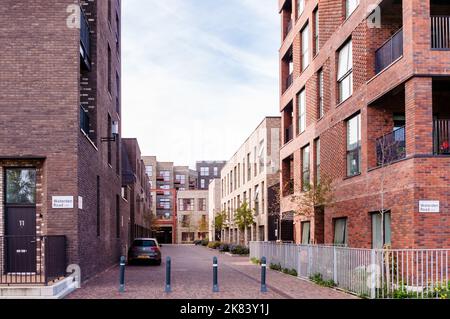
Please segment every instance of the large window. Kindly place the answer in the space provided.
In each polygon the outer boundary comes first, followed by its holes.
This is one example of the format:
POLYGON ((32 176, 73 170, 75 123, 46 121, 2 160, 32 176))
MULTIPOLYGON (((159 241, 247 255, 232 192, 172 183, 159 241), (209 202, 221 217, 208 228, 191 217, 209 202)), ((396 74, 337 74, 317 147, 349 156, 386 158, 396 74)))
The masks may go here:
POLYGON ((186 175, 178 174, 177 174, 175 178, 177 182, 178 182, 183 185, 187 184, 186 183, 186 175))
POLYGON ((162 177, 163 178, 165 182, 169 182, 170 180, 171 175, 170 171, 160 171, 160 175, 159 173, 160 177, 162 177))
POLYGON ((297 95, 298 111, 298 132, 299 134, 304 132, 306 128, 306 93, 305 89, 301 89, 303 90, 297 95))
POLYGON ((209 176, 209 167, 201 167, 200 170, 200 175, 203 176, 209 176))
POLYGON ((309 189, 310 185, 310 148, 311 147, 307 146, 302 149, 302 189, 303 191, 307 191, 309 189))
POLYGON ((206 183, 205 179, 201 179, 200 182, 200 188, 204 189, 205 187, 206 189, 206 183))
POLYGON ((219 171, 218 168, 219 167, 214 167, 214 175, 216 178, 219 174, 219 172, 217 171, 219 171))
POLYGON ((314 36, 313 34, 314 40, 314 55, 317 55, 319 51, 320 47, 319 38, 319 11, 317 7, 313 13, 314 21, 314 36))
POLYGON ((194 199, 180 199, 180 204, 179 202, 180 210, 185 211, 194 211, 194 199))
POLYGON ((334 220, 334 243, 335 245, 339 245, 346 246, 347 244, 347 218, 340 218, 334 220))
POLYGON ((258 154, 259 160, 259 172, 261 173, 264 171, 265 167, 265 142, 264 140, 260 142, 259 149, 259 156, 258 154))
POLYGON ((352 42, 351 40, 343 46, 339 51, 338 72, 339 96, 339 102, 343 102, 351 96, 353 92, 353 71, 352 42))
POLYGON ((251 169, 250 158, 251 154, 249 154, 251 153, 247 154, 247 180, 250 181, 251 179, 251 169))
POLYGON ((318 73, 318 119, 321 119, 324 115, 324 76, 322 68, 318 73))
POLYGON ((347 175, 352 176, 360 174, 361 170, 360 165, 361 167, 361 115, 359 114, 347 121, 347 175))
POLYGON ((309 66, 310 60, 309 37, 309 24, 305 24, 307 25, 302 29, 301 34, 302 47, 301 48, 301 57, 302 71, 306 69, 309 66))
POLYGON ((391 245, 391 215, 389 212, 385 212, 383 218, 380 212, 372 213, 372 248, 377 249, 382 249, 386 245, 391 245), (382 218, 384 223, 384 232, 382 235, 382 218))
POLYGON ((321 180, 321 174, 320 170, 321 162, 321 149, 320 138, 317 138, 315 142, 315 181, 316 185, 319 185, 321 180))
POLYGON ((153 176, 153 166, 147 166, 145 167, 146 173, 149 177, 151 177, 153 176))
POLYGON ((108 64, 107 77, 108 91, 112 96, 112 61, 111 48, 109 44, 108 45, 107 49, 108 59, 108 64))
POLYGON ((297 0, 297 17, 299 18, 302 14, 304 10, 305 4, 305 0, 297 0))
POLYGON ((304 245, 309 245, 311 242, 310 229, 311 223, 309 222, 303 222, 301 223, 301 227, 302 235, 301 233, 302 243, 304 245))
POLYGON ((355 10, 358 6, 359 4, 359 0, 346 0, 346 18, 348 18, 355 10))
POLYGON ((207 209, 207 202, 205 198, 200 198, 202 199, 198 199, 198 209, 201 211, 206 211, 207 209))
POLYGON ((254 201, 255 215, 258 215, 259 213, 259 200, 260 192, 259 185, 257 185, 255 186, 254 201))
POLYGON ((190 215, 182 215, 181 218, 181 227, 186 228, 190 227, 190 215))
POLYGON ((36 169, 6 169, 6 200, 7 204, 36 204, 36 169))

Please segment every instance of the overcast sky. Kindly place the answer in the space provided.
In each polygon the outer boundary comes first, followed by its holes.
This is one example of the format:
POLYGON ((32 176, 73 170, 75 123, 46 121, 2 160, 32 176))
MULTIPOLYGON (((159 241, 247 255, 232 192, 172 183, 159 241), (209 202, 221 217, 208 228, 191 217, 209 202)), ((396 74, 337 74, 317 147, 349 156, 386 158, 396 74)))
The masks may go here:
POLYGON ((278 0, 124 0, 123 5, 122 32, 123 94, 123 137, 137 137, 143 155, 156 155, 160 161, 173 161, 178 165, 194 165, 196 160, 228 160, 262 120, 266 116, 279 115, 278 82, 278 51, 280 44, 280 21, 277 11, 278 0))

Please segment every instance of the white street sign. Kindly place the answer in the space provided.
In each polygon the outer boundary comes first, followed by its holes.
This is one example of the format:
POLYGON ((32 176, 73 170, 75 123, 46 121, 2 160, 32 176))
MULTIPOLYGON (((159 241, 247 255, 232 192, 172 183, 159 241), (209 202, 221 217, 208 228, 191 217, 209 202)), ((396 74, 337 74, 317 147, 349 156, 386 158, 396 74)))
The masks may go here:
POLYGON ((422 213, 439 213, 440 211, 440 203, 439 201, 421 200, 423 201, 419 201, 419 212, 422 213))
POLYGON ((72 196, 53 196, 52 199, 52 208, 55 209, 73 209, 74 207, 74 197, 72 196))

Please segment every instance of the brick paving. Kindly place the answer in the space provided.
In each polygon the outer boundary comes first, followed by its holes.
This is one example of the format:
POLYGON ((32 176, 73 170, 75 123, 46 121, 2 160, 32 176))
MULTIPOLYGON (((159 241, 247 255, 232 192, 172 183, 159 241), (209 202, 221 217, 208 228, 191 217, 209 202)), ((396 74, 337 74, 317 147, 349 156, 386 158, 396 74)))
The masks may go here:
POLYGON ((80 289, 68 296, 69 299, 202 299, 344 299, 356 297, 334 290, 318 286, 314 284, 294 277, 270 270, 267 275, 268 293, 264 294, 260 292, 260 267, 250 264, 248 257, 231 257, 203 247, 187 246, 173 246, 165 245, 162 249, 164 258, 169 255, 172 259, 172 294, 164 294, 165 268, 165 263, 161 266, 127 266, 126 271, 126 291, 122 294, 118 293, 118 267, 114 267, 90 280, 80 289), (212 294, 212 259, 215 255, 219 257, 219 293, 212 294))

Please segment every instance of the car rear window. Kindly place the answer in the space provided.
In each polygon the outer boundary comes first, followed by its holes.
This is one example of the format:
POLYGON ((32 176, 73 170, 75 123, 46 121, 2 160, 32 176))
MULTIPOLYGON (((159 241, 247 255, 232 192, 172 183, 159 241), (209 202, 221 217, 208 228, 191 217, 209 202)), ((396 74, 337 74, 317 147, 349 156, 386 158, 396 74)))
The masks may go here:
POLYGON ((156 242, 152 240, 136 240, 133 242, 133 246, 140 247, 154 247, 156 246, 156 242))

